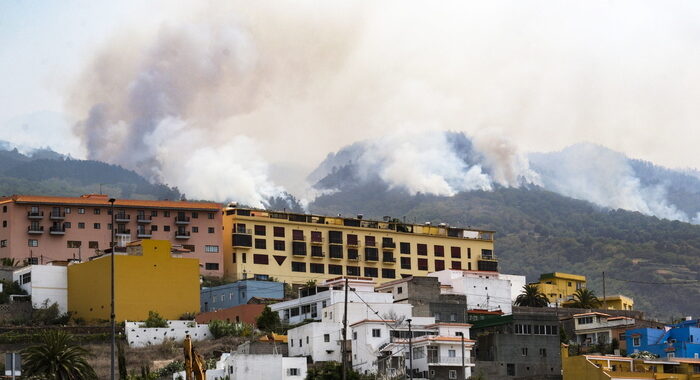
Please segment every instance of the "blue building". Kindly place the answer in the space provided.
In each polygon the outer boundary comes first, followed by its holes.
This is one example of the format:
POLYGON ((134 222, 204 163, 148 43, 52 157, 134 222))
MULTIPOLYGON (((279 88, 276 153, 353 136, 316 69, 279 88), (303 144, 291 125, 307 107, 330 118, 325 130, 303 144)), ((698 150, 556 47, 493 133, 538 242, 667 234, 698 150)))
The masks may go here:
POLYGON ((284 296, 284 284, 279 282, 254 280, 255 279, 247 279, 215 287, 205 287, 200 290, 200 311, 203 312, 220 310, 247 303, 252 297, 265 298, 273 298, 282 299, 284 296))
POLYGON ((648 351, 657 355, 662 358, 678 357, 679 358, 700 358, 700 320, 687 320, 680 323, 668 326, 667 329, 655 329, 649 328, 631 329, 626 332, 626 341, 629 354, 642 351, 648 351))

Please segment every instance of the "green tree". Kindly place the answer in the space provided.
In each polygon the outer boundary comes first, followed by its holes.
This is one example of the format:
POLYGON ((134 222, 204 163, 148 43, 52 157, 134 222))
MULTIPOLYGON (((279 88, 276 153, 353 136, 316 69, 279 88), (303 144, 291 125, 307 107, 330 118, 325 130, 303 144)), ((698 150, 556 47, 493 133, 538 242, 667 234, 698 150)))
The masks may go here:
POLYGON ((0 258, 0 266, 11 267, 16 267, 20 266, 20 262, 15 258, 10 258, 4 257, 6 258, 0 258))
MULTIPOLYGON (((315 365, 309 368, 305 380, 338 380, 342 379, 342 363, 334 362, 329 361, 318 365, 315 365)), ((369 375, 363 375, 349 368, 347 378, 349 380, 372 380, 376 377, 369 375)))
POLYGON ((281 322, 278 313, 271 310, 269 306, 265 306, 264 310, 261 313, 256 320, 256 324, 258 329, 268 332, 275 331, 281 326, 281 322))
POLYGON ((545 307, 550 303, 547 297, 544 293, 540 291, 538 284, 528 284, 523 286, 523 292, 516 297, 515 304, 517 306, 541 307, 545 307))
POLYGON ((149 315, 147 319, 145 321, 145 327, 150 328, 161 328, 168 327, 168 323, 167 320, 160 316, 157 312, 153 311, 149 311, 149 315))
POLYGON ((21 287, 16 281, 12 282, 1 281, 3 286, 3 290, 0 294, 0 304, 8 303, 11 295, 27 295, 27 292, 23 289, 21 287))
POLYGON ((569 305, 570 307, 577 308, 591 309, 599 307, 601 303, 593 291, 586 288, 581 288, 576 290, 574 294, 573 293, 574 302, 569 305))
POLYGON ((72 336, 63 330, 49 330, 41 334, 39 344, 27 348, 22 351, 23 364, 23 375, 28 378, 34 376, 45 379, 56 380, 63 380, 96 379, 97 375, 87 361, 89 351, 75 343, 72 336))

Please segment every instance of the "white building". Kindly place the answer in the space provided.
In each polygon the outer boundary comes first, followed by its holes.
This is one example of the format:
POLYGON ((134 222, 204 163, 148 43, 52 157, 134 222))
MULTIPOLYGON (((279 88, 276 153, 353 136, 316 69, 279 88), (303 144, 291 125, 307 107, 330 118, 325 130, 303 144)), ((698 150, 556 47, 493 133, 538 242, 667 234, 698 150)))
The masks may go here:
MULTIPOLYGON (((300 298, 270 305, 271 310, 279 313, 280 318, 284 323, 291 324, 297 324, 307 319, 322 320, 319 312, 328 306, 344 302, 345 297, 343 277, 324 281, 315 288, 308 289, 302 289, 300 298)), ((349 287, 354 290, 348 292, 348 303, 362 303, 363 300, 368 303, 394 303, 391 294, 379 293, 374 292, 375 281, 367 278, 354 278, 349 280, 349 287)))
POLYGON ((511 301, 514 302, 518 295, 522 294, 523 288, 526 284, 526 276, 519 275, 503 274, 499 274, 499 278, 509 280, 511 283, 511 301))
POLYGON ((50 307, 54 302, 58 304, 60 313, 67 313, 67 267, 56 265, 30 265, 13 272, 13 281, 16 281, 31 297, 32 304, 35 308, 39 308, 46 302, 50 307))
POLYGON ((224 374, 232 379, 258 379, 271 380, 275 379, 288 380, 303 380, 307 374, 307 365, 305 357, 284 357, 278 354, 258 355, 233 353, 224 360, 224 374))
POLYGON ((519 293, 525 282, 525 276, 506 275, 502 275, 497 272, 471 271, 459 270, 444 270, 428 274, 429 277, 437 277, 442 287, 442 294, 461 294, 466 295, 467 301, 467 309, 478 309, 494 311, 499 310, 506 314, 512 314, 512 309, 513 295, 517 292, 519 293))
POLYGON ((288 331, 288 352, 290 357, 310 356, 314 362, 333 361, 339 362, 342 361, 342 323, 334 322, 315 322, 303 325, 288 331))

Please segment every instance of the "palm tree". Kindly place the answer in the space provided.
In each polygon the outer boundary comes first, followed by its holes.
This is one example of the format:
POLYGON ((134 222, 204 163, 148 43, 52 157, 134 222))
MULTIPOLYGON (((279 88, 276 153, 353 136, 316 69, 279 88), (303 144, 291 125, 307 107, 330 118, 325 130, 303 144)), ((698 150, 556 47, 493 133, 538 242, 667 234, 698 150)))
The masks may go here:
POLYGON ((573 293, 574 302, 570 304, 570 307, 577 308, 591 309, 599 307, 601 303, 594 293, 595 292, 585 288, 581 288, 576 290, 574 294, 573 293))
POLYGON ((39 344, 27 348, 22 351, 22 355, 24 363, 23 375, 27 377, 36 376, 40 378, 55 380, 97 379, 97 375, 87 361, 89 351, 75 343, 71 335, 61 330, 49 330, 41 334, 39 344))
POLYGON ((545 307, 550 303, 547 297, 544 293, 540 291, 538 284, 529 284, 523 286, 523 292, 516 297, 515 303, 516 306, 543 307, 545 307))

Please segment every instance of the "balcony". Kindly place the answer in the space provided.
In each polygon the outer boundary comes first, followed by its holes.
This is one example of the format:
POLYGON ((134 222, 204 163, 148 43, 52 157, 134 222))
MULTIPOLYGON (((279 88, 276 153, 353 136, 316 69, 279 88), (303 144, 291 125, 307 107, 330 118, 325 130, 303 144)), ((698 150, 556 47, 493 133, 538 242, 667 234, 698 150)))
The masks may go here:
POLYGON ((394 263, 396 262, 396 258, 391 255, 384 255, 382 259, 382 262, 385 263, 394 263))
POLYGON ((348 239, 347 245, 349 246, 347 247, 351 247, 355 248, 359 247, 359 241, 357 240, 352 240, 348 239))
POLYGON ((150 223, 152 222, 152 218, 151 216, 143 215, 137 215, 137 223, 145 224, 150 223))
POLYGON ((44 227, 42 226, 28 226, 28 234, 43 234, 44 231, 44 227))
POLYGON ((323 239, 322 237, 313 237, 312 235, 311 239, 310 244, 315 245, 322 245, 324 240, 323 239))
POLYGON ((334 245, 341 245, 343 244, 343 240, 341 239, 329 239, 329 244, 334 245))
POLYGON ((118 229, 114 232, 116 236, 129 237, 131 234, 129 229, 118 229))
MULTIPOLYGON (((443 366, 461 366, 462 362, 462 357, 458 355, 455 357, 446 356, 428 355, 427 358, 427 363, 431 365, 443 366)), ((471 364, 470 357, 465 357, 464 360, 465 365, 471 364)))
POLYGON ((61 220, 65 219, 65 215, 63 212, 57 211, 52 211, 49 216, 50 216, 50 219, 55 220, 61 220))
POLYGON ((383 241, 382 244, 382 249, 389 250, 395 249, 396 247, 396 243, 392 241, 383 241))
POLYGON ((61 226, 59 227, 57 227, 53 226, 55 227, 50 227, 49 232, 52 235, 65 235, 65 228, 61 226))
POLYGON ((365 246, 368 247, 376 247, 376 242, 374 241, 365 241, 365 246))
POLYGON ((123 213, 116 213, 114 216, 114 218, 115 222, 120 223, 125 223, 130 221, 130 215, 123 213))
POLYGON ((188 231, 177 231, 175 235, 175 238, 178 239, 189 239, 190 237, 190 232, 188 231))
POLYGON ((186 225, 190 223, 190 217, 184 216, 176 216, 175 219, 175 224, 182 225, 186 225))
POLYGON ((292 241, 303 242, 305 241, 305 235, 301 234, 303 235, 293 235, 292 237, 292 241))
POLYGON ((253 241, 252 236, 251 234, 243 233, 234 233, 232 236, 232 246, 235 248, 251 248, 253 245, 253 241))
POLYGON ((365 261, 375 261, 373 262, 379 261, 378 255, 369 254, 365 254, 365 261))
POLYGON ((137 238, 151 238, 152 236, 152 232, 144 230, 137 230, 137 238))
MULTIPOLYGON (((322 252, 312 252, 311 255, 312 258, 324 258, 325 256, 326 255, 322 252)), ((296 256, 296 253, 295 254, 296 256)))
POLYGON ((348 260, 351 261, 359 261, 359 256, 356 252, 354 253, 348 252, 348 260))
POLYGON ((480 271, 490 271, 497 272, 498 270, 498 263, 495 259, 489 260, 485 260, 481 259, 483 260, 478 260, 477 265, 477 269, 480 271))
POLYGON ((42 211, 30 211, 27 213, 28 219, 42 219, 44 215, 44 212, 42 211))

